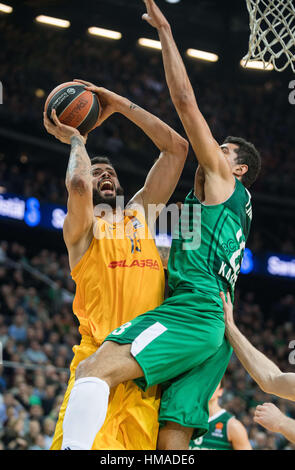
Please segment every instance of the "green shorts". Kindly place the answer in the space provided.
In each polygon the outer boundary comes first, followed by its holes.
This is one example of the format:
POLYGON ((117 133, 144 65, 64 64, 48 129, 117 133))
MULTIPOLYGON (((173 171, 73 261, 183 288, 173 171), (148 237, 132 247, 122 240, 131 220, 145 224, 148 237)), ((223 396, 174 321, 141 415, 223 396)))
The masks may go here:
POLYGON ((131 353, 144 371, 144 377, 134 380, 143 390, 155 384, 162 384, 162 394, 159 420, 162 425, 167 421, 173 421, 187 427, 195 428, 194 438, 199 437, 207 432, 209 415, 208 408, 208 402, 213 394, 226 370, 232 351, 230 346, 224 335, 225 328, 223 316, 222 302, 218 295, 199 291, 178 292, 164 301, 159 307, 140 316, 113 331, 105 340, 123 344, 131 344, 131 353))

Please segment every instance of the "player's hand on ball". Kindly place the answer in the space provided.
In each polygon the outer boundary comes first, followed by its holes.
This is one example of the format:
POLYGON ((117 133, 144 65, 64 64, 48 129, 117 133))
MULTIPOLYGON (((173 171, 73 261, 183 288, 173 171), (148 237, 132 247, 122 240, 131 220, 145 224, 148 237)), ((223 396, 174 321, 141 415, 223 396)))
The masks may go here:
POLYGON ((43 113, 44 121, 44 125, 48 133, 52 135, 57 139, 63 143, 70 144, 71 137, 75 135, 80 136, 83 140, 84 144, 86 143, 88 135, 82 136, 78 130, 72 127, 62 124, 59 120, 54 109, 53 109, 51 117, 54 122, 54 124, 49 120, 45 112, 43 113))
POLYGON ((275 432, 280 432, 281 423, 285 418, 284 414, 272 403, 265 403, 262 405, 257 405, 254 416, 254 421, 264 427, 270 431, 275 432))
POLYGON ((98 119, 94 128, 99 126, 107 119, 113 114, 119 110, 119 105, 123 98, 119 95, 106 89, 106 88, 96 86, 89 82, 78 79, 73 80, 75 81, 84 84, 86 89, 96 94, 98 98, 100 105, 101 111, 98 119))
POLYGON ((163 27, 169 26, 169 24, 167 20, 159 8, 155 3, 154 0, 143 0, 146 6, 147 12, 148 13, 143 14, 142 19, 146 21, 153 27, 157 29, 159 29, 163 27))
POLYGON ((222 299, 224 315, 225 324, 227 325, 234 324, 233 311, 233 306, 231 301, 231 297, 229 292, 227 292, 227 301, 224 294, 221 290, 220 295, 221 299, 222 299))

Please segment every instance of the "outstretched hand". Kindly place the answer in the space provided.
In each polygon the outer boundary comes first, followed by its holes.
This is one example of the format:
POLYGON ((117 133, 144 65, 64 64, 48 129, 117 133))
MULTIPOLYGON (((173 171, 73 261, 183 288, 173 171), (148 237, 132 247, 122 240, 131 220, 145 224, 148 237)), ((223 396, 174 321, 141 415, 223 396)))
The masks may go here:
POLYGON ((99 87, 89 82, 79 79, 75 79, 74 81, 85 85, 85 89, 91 91, 96 94, 99 101, 100 107, 100 113, 97 121, 93 129, 99 126, 107 119, 113 114, 118 111, 120 102, 123 98, 121 96, 102 87, 99 87))
POLYGON ((227 301, 224 294, 221 290, 220 295, 221 299, 222 299, 224 315, 224 318, 226 326, 231 324, 233 325, 234 324, 233 311, 233 307, 230 294, 231 293, 227 292, 227 301))
POLYGON ((159 29, 166 26, 170 26, 166 18, 161 11, 154 1, 155 0, 143 0, 146 6, 147 12, 148 13, 143 14, 142 19, 146 21, 153 27, 157 29, 159 29))
POLYGON ((274 432, 280 432, 280 427, 281 423, 284 419, 284 415, 274 404, 270 403, 265 403, 262 405, 258 405, 255 410, 254 421, 264 427, 268 430, 274 432))
POLYGON ((57 117, 55 109, 53 109, 51 115, 52 121, 53 119, 54 125, 47 116, 46 112, 43 113, 43 122, 47 132, 54 136, 57 139, 63 143, 70 144, 71 137, 75 135, 80 136, 83 140, 84 144, 86 143, 88 135, 82 136, 78 130, 70 126, 61 123, 57 117))

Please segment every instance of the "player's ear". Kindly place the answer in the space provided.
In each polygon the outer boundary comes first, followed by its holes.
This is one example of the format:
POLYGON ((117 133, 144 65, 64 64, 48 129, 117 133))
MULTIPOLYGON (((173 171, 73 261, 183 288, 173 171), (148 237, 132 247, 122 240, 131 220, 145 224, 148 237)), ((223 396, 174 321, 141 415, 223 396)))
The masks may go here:
POLYGON ((234 169, 234 173, 237 177, 241 177, 248 172, 248 165, 244 164, 237 164, 234 169))

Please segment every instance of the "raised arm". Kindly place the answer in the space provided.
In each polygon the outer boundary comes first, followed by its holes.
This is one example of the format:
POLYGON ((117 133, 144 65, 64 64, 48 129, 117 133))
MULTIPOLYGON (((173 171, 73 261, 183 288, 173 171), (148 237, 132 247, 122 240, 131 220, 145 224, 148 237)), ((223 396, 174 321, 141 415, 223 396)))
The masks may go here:
POLYGON ((144 186, 134 199, 138 199, 139 194, 142 200, 146 212, 148 204, 166 204, 173 193, 181 175, 188 152, 188 142, 170 127, 158 118, 150 113, 124 99, 119 112, 143 130, 147 136, 151 139, 160 152, 159 158, 156 161, 147 176, 144 186))
POLYGON ((213 174, 221 177, 230 184, 233 185, 233 177, 224 157, 222 150, 214 138, 205 119, 200 111, 196 101, 195 95, 189 79, 182 59, 174 40, 169 23, 153 0, 144 0, 147 9, 147 13, 143 15, 143 19, 157 29, 162 47, 162 52, 166 78, 172 100, 175 106, 199 162, 206 174, 213 174))
POLYGON ((63 229, 64 239, 68 249, 71 268, 76 264, 81 253, 85 252, 88 246, 80 246, 89 244, 90 237, 92 239, 92 228, 94 220, 92 196, 92 186, 91 163, 85 147, 85 139, 75 128, 61 124, 56 115, 55 110, 53 110, 52 118, 53 118, 55 125, 51 123, 44 113, 44 124, 48 132, 64 143, 70 144, 71 148, 69 161, 66 176, 66 186, 68 191, 67 214, 64 223, 63 229))
MULTIPOLYGON (((188 142, 170 127, 157 117, 123 97, 103 88, 88 84, 87 88, 97 94, 103 109, 102 113, 97 125, 99 125, 114 112, 118 112, 138 126, 153 142, 160 152, 159 157, 148 174, 143 188, 136 194, 132 202, 142 205, 147 215, 148 213, 148 204, 166 204, 170 198, 174 191, 182 172, 188 151, 188 142)), ((86 85, 87 82, 80 81, 86 85)))
POLYGON ((295 400, 295 373, 282 373, 278 367, 262 353, 253 346, 239 330, 235 324, 233 317, 233 308, 229 293, 226 300, 224 295, 221 291, 220 295, 222 299, 225 316, 225 332, 228 339, 233 348, 235 353, 242 364, 247 371, 263 391, 267 393, 276 395, 283 398, 291 400, 295 400))

